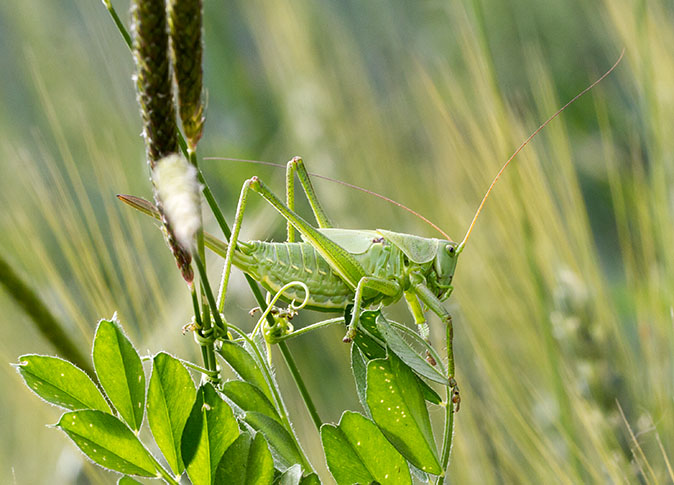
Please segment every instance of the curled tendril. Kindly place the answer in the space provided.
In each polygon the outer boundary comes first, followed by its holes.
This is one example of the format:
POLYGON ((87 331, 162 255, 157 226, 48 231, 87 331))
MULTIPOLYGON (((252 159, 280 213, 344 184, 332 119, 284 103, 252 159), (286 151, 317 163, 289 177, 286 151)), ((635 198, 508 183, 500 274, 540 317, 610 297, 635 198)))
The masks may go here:
POLYGON ((310 297, 310 293, 306 284, 300 281, 292 281, 279 289, 271 300, 267 302, 267 307, 259 319, 252 333, 252 336, 256 334, 262 326, 265 320, 270 313, 274 316, 275 320, 278 320, 277 316, 286 321, 303 308, 307 305, 310 297), (273 311, 276 303, 287 291, 294 287, 301 287, 304 291, 304 298, 300 305, 293 299, 289 305, 288 310, 283 314, 275 315, 273 311))

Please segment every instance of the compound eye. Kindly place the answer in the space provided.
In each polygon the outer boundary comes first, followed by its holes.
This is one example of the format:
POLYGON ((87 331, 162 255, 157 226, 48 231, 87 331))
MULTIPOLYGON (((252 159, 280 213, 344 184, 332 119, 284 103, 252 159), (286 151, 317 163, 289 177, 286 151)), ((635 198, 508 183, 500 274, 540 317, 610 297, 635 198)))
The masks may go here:
POLYGON ((455 250, 454 246, 447 246, 446 249, 449 254, 453 254, 455 251, 455 250))

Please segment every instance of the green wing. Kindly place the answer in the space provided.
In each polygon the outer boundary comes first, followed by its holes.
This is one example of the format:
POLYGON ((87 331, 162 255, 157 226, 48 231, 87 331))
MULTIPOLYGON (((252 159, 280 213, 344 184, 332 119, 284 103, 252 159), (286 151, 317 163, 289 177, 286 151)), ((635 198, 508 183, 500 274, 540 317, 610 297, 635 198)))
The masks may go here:
POLYGON ((436 256, 438 248, 439 240, 434 238, 426 238, 402 233, 398 233, 381 229, 377 229, 376 233, 382 236, 387 241, 397 247, 412 261, 419 264, 423 264, 431 261, 436 256))
MULTIPOLYGON (((333 228, 319 228, 318 231, 351 254, 363 254, 371 247, 375 240, 379 239, 383 236, 374 231, 370 230, 357 230, 333 228)), ((303 235, 302 238, 304 240, 307 242, 303 235)))

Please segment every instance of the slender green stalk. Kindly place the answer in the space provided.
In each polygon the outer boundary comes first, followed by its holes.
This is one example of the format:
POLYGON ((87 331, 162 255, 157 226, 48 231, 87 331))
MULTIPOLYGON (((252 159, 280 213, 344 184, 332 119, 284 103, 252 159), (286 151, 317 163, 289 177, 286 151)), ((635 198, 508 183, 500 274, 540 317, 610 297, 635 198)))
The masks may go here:
POLYGON ((344 317, 337 317, 335 318, 326 320, 315 323, 294 331, 288 334, 279 337, 275 337, 274 341, 276 343, 287 340, 297 337, 301 336, 315 330, 335 324, 340 323, 344 324, 344 317))
POLYGON ((276 404, 276 408, 286 429, 292 437, 298 450, 302 456, 303 464, 307 470, 312 470, 313 468, 303 451, 293 428, 279 392, 276 385, 273 377, 273 373, 266 363, 266 359, 262 356, 256 344, 245 332, 234 325, 230 323, 230 327, 244 339, 249 345, 255 354, 271 390, 276 404))
POLYGON ((0 254, 0 285, 4 287, 14 300, 33 321, 40 334, 52 345, 61 356, 72 362, 86 372, 95 380, 95 374, 85 354, 81 352, 80 347, 71 338, 65 326, 56 318, 48 307, 33 289, 29 287, 0 254))
MULTIPOLYGON (((194 258, 199 272, 203 279, 202 281, 206 294, 209 304, 212 307, 215 303, 214 296, 206 275, 204 266, 203 262, 199 256, 195 254, 194 258)), ((213 311, 213 318, 219 331, 226 333, 227 329, 227 325, 222 319, 220 315, 217 311, 213 311)), ((203 322, 204 326, 206 326, 207 322, 203 322)), ((210 327, 210 322, 208 324, 210 327)))
POLYGON ((298 368, 288 347, 286 342, 279 342, 278 346, 283 356, 285 362, 305 403, 308 411, 318 432, 322 424, 322 422, 308 390, 304 383, 298 368))
MULTIPOLYGON (((202 222, 196 235, 197 249, 198 255, 204 266, 204 274, 206 274, 206 263, 203 224, 203 218, 200 210, 200 217, 202 222)), ((201 290, 200 294, 201 298, 203 314, 202 321, 210 320, 210 305, 208 305, 207 300, 206 292, 203 282, 200 286, 201 290)), ((200 175, 196 150, 192 148, 188 148, 187 151, 189 163, 194 167, 200 175)), ((213 309, 214 312, 217 312, 217 309, 213 309)))
POLYGON ((209 371, 206 369, 191 362, 186 360, 180 359, 180 362, 187 367, 196 371, 200 373, 208 375, 209 371))
MULTIPOLYGON (((200 257, 205 265, 205 249, 204 240, 203 223, 196 235, 197 241, 197 249, 200 257)), ((190 164, 196 168, 198 174, 200 174, 196 152, 196 151, 192 149, 188 149, 188 160, 190 164)))
MULTIPOLYGON (((200 310, 199 300, 196 287, 192 283, 191 288, 191 294, 193 306, 194 315, 196 326, 198 332, 203 326, 203 321, 200 310)), ((207 345, 201 345, 202 360, 206 363, 210 361, 209 357, 210 353, 207 349, 207 345)), ((210 314, 207 313, 208 308, 207 304, 203 306, 203 310, 205 319, 210 322, 210 314)))
POLYGON ((438 476, 437 479, 436 484, 441 484, 446 476, 449 465, 454 431, 454 405, 452 401, 452 395, 453 395, 451 387, 447 387, 447 401, 445 404, 445 425, 443 435, 443 442, 441 460, 441 466, 443 470, 443 475, 438 476))
POLYGON ((179 485, 179 479, 174 478, 156 459, 148 450, 148 454, 153 462, 157 471, 159 472, 159 477, 171 485, 179 485))
POLYGON ((195 316, 195 320, 197 324, 198 328, 202 326, 202 321, 200 317, 200 311, 198 298, 197 296, 196 289, 193 284, 191 287, 191 293, 193 308, 195 316))
MULTIPOLYGON (((449 466, 454 432, 454 418, 455 408, 453 400, 454 394, 453 386, 449 385, 446 392, 445 415, 445 425, 443 435, 443 441, 441 459, 441 464, 443 471, 443 475, 438 476, 436 484, 442 484, 449 466)), ((453 380, 455 371, 454 364, 452 347, 453 337, 453 326, 449 324, 446 328, 446 341, 448 360, 448 375, 453 380)))
MULTIPOLYGON (((222 332, 226 336, 227 327, 217 310, 212 313, 216 326, 215 330, 212 326, 210 319, 202 321, 202 327, 199 331, 199 342, 205 354, 204 360, 207 369, 214 374, 210 376, 215 382, 219 381, 219 373, 215 356, 215 348, 214 344, 217 336, 216 333, 222 332)), ((208 281, 204 265, 199 255, 195 253, 193 257, 199 273, 202 286, 207 298, 210 308, 216 308, 213 294, 208 281)))
POLYGON ((129 49, 132 49, 132 41, 131 37, 126 29, 123 24, 110 0, 103 0, 104 5, 110 14, 118 30, 122 36, 129 49))

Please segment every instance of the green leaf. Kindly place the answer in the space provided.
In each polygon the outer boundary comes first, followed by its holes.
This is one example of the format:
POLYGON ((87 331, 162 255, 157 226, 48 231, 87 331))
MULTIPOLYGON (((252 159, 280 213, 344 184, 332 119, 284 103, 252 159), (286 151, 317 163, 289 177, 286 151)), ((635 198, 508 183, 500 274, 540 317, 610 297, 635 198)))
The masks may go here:
POLYGON ((366 383, 367 370, 365 358, 357 345, 351 345, 351 367, 356 387, 358 397, 364 409, 368 415, 370 414, 369 409, 367 406, 366 397, 366 383))
POLYGON ((374 421, 397 450, 414 465, 423 471, 436 475, 442 472, 432 433, 430 419, 423 395, 414 372, 391 351, 387 360, 373 360, 368 364, 367 387, 367 402, 374 421))
POLYGON ((404 362, 413 370, 420 375, 432 381, 448 385, 448 377, 438 370, 437 367, 433 366, 415 351, 388 322, 383 315, 379 312, 376 318, 377 327, 383 336, 390 349, 404 362))
POLYGON ((244 411, 249 411, 258 412, 278 421, 280 423, 281 419, 276 410, 264 393, 257 387, 246 382, 245 381, 229 381, 224 383, 222 391, 233 402, 244 411))
POLYGON ((190 374, 178 360, 164 352, 154 355, 152 372, 148 389, 147 404, 147 414, 150 427, 156 443, 166 459, 173 472, 178 475, 185 469, 181 457, 181 439, 184 428, 195 400, 196 390, 190 374))
POLYGON ((143 419, 145 399, 145 376, 139 355, 116 321, 101 320, 97 329, 93 345, 93 359, 96 373, 102 386, 110 400, 126 423, 135 431, 139 430, 143 419))
POLYGON ((44 400, 52 404, 69 410, 88 409, 96 409, 106 412, 111 412, 110 407, 97 387, 87 374, 68 361, 55 357, 35 355, 24 355, 19 358, 19 363, 15 366, 28 387, 44 400))
POLYGON ((242 346, 236 343, 229 341, 223 341, 221 347, 218 351, 223 358, 238 375, 245 381, 259 388, 267 397, 271 401, 273 398, 271 392, 262 372, 254 359, 248 351, 242 346))
POLYGON ((183 432, 181 444, 182 458, 185 464, 189 478, 194 485, 211 485, 218 465, 226 449, 235 441, 239 434, 239 428, 231 409, 227 404, 217 393, 211 384, 207 382, 198 389, 195 401, 183 432))
POLYGON ((420 377, 416 375, 417 379, 416 379, 425 400, 433 404, 438 405, 442 404, 442 399, 440 395, 432 388, 420 377))
POLYGON ((368 360, 382 358, 386 358, 386 348, 381 334, 376 323, 377 316, 380 315, 380 311, 370 311, 362 311, 359 321, 359 328, 353 341, 368 360))
POLYGON ((240 485, 267 485, 272 483, 274 475, 273 459, 262 433, 256 433, 254 440, 247 432, 241 434, 231 446, 227 449, 220 462, 216 471, 214 484, 240 485))
POLYGON ((247 412, 244 419, 253 429, 262 433, 266 439, 270 447, 277 469, 284 470, 297 463, 303 464, 302 457, 293 439, 289 433, 278 421, 258 412, 247 412))
POLYGON ((338 425, 325 424, 321 428, 320 433, 328 468, 338 484, 371 483, 390 484, 412 484, 407 462, 403 457, 389 442, 373 422, 360 414, 348 411, 342 415, 338 425))
POLYGON ((130 477, 125 475, 118 480, 117 485, 141 485, 141 482, 138 481, 130 477))
POLYGON ((286 470, 280 477, 278 481, 278 485, 299 485, 300 481, 302 478, 302 467, 298 464, 296 464, 286 470))
POLYGON ((56 426, 63 430, 88 457, 96 463, 105 468, 126 474, 150 477, 157 476, 155 465, 149 453, 130 428, 116 417, 98 410, 81 410, 66 413, 62 416, 56 426))
MULTIPOLYGON (((370 360, 363 354, 358 345, 352 345, 351 354, 351 366, 358 396, 361 403, 367 415, 371 416, 367 405, 365 394, 366 392, 366 362, 370 360)), ((417 380, 422 390, 425 399, 434 404, 438 405, 442 402, 442 398, 417 374, 417 380)), ((377 312, 369 312, 372 313, 379 313, 377 312)))

